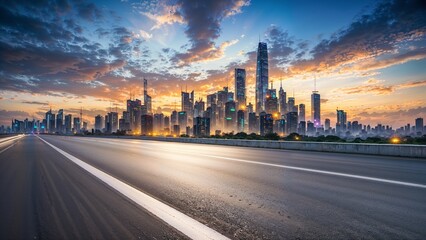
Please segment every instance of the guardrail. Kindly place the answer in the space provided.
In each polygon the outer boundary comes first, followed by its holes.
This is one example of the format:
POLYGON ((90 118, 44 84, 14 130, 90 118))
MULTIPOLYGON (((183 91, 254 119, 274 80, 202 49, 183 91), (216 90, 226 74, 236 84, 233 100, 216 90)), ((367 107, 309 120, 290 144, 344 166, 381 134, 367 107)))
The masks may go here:
POLYGON ((202 144, 210 144, 232 146, 238 146, 262 148, 282 149, 289 150, 315 151, 324 152, 351 153, 390 156, 412 157, 419 158, 426 158, 426 145, 391 144, 377 144, 355 143, 341 143, 319 142, 287 141, 250 140, 228 139, 202 138, 180 138, 158 137, 140 137, 140 139, 173 142, 197 143, 202 144))

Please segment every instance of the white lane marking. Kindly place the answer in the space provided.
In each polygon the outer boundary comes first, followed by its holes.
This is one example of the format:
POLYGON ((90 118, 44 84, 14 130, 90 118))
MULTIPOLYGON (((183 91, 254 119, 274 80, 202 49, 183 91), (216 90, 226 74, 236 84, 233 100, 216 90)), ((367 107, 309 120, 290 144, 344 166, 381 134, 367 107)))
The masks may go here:
POLYGON ((42 138, 37 136, 41 140, 54 149, 79 166, 96 177, 122 194, 159 218, 168 224, 192 239, 228 239, 227 237, 208 227, 186 215, 146 194, 131 186, 113 177, 66 152, 51 144, 42 138))
MULTIPOLYGON (((241 162, 260 165, 275 167, 300 171, 310 172, 315 173, 331 175, 352 178, 366 180, 385 183, 392 184, 421 188, 426 188, 426 185, 422 184, 406 182, 394 180, 378 178, 359 175, 349 174, 329 171, 298 167, 285 165, 276 164, 261 162, 242 159, 219 156, 202 154, 196 153, 192 151, 178 151, 186 154, 191 154, 201 156, 214 158, 228 160, 237 162, 241 162)), ((106 141, 98 141, 100 142, 107 143, 115 145, 128 145, 125 143, 114 143, 106 141)), ((169 151, 165 147, 160 149, 164 151, 169 151)), ((142 147, 140 148, 152 149, 148 147, 142 147)))
POLYGON ((359 179, 373 181, 387 183, 400 185, 413 187, 422 188, 426 189, 426 185, 422 184, 413 183, 393 180, 378 178, 359 175, 348 174, 336 172, 320 170, 307 168, 297 167, 277 164, 267 163, 248 160, 233 158, 218 156, 212 155, 200 154, 200 156, 210 157, 214 158, 223 159, 231 161, 248 163, 253 164, 269 166, 282 168, 301 171, 317 173, 331 175, 345 177, 359 179))

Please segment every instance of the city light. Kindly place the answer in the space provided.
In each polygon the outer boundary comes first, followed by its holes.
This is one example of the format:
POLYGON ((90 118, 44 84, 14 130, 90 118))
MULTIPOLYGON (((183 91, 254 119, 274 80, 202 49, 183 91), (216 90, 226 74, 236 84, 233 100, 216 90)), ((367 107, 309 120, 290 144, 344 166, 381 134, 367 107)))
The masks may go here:
POLYGON ((395 144, 399 144, 401 141, 402 140, 398 137, 392 137, 391 139, 391 143, 395 144))

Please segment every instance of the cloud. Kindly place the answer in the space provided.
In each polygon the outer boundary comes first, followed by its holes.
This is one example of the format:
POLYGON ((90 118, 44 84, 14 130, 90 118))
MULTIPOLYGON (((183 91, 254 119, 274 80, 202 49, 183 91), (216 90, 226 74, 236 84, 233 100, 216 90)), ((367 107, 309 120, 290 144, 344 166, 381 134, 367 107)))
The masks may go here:
POLYGON ((408 61, 415 59, 421 59, 425 58, 424 49, 404 54, 400 54, 395 50, 401 47, 404 43, 409 42, 424 40, 426 32, 426 5, 420 0, 397 0, 393 1, 385 1, 379 4, 371 15, 363 15, 347 28, 337 33, 329 39, 324 39, 310 51, 311 59, 300 59, 293 61, 292 65, 289 69, 289 73, 293 75, 303 74, 307 72, 334 72, 354 70, 363 71, 378 69, 408 61), (387 59, 383 60, 379 59, 387 54, 387 59))
POLYGON ((397 90, 409 88, 426 86, 426 80, 423 80, 403 83, 390 86, 388 86, 380 84, 382 81, 374 79, 369 79, 368 81, 364 82, 364 84, 359 86, 342 88, 341 88, 335 91, 338 92, 342 92, 346 94, 371 94, 386 95, 392 93, 397 90))
POLYGON ((158 29, 162 27, 164 25, 171 25, 175 23, 179 23, 181 24, 185 23, 185 21, 178 10, 178 8, 181 6, 177 5, 168 5, 162 4, 162 8, 163 6, 162 13, 158 14, 156 14, 148 12, 141 12, 141 14, 147 17, 151 20, 155 22, 155 25, 150 29, 153 30, 158 29))
POLYGON ((47 105, 49 104, 46 102, 32 101, 23 101, 21 102, 25 104, 38 105, 44 105, 42 106, 47 105))
POLYGON ((223 19, 241 12, 241 8, 249 4, 249 1, 239 0, 235 0, 231 1, 227 0, 207 0, 203 1, 191 0, 182 1, 178 1, 180 15, 182 16, 187 26, 185 32, 186 35, 189 39, 190 45, 186 52, 176 54, 172 60, 179 65, 187 65, 191 63, 218 59, 222 57, 224 48, 229 43, 225 42, 218 47, 215 46, 215 41, 220 35, 221 27, 220 25, 223 19))

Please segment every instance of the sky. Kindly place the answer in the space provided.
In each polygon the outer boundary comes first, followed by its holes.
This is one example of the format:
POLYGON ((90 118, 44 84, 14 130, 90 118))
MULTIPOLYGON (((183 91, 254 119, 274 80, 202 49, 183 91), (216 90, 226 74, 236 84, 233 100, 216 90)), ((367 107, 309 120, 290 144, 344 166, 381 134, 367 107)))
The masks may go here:
POLYGON ((196 100, 228 86, 234 92, 234 68, 245 68, 247 72, 247 101, 254 103, 256 50, 259 40, 268 44, 270 81, 278 88, 282 85, 288 96, 294 96, 297 104, 305 103, 310 118, 310 95, 314 88, 314 79, 322 100, 321 110, 322 120, 329 118, 335 123, 337 108, 345 110, 349 120, 374 125, 380 123, 398 127, 414 122, 417 117, 426 117, 426 4, 419 0, 372 1, 368 0, 346 1, 327 1, 211 0, 136 1, 122 0, 84 1, 80 0, 0 1, 0 125, 10 125, 12 119, 42 119, 49 108, 56 112, 59 108, 76 116, 82 107, 84 120, 92 124, 96 114, 105 114, 111 109, 123 112, 126 100, 131 96, 142 99, 142 78, 148 79, 149 93, 153 99, 153 109, 167 114, 175 108, 180 109, 180 89, 195 90, 196 100))

